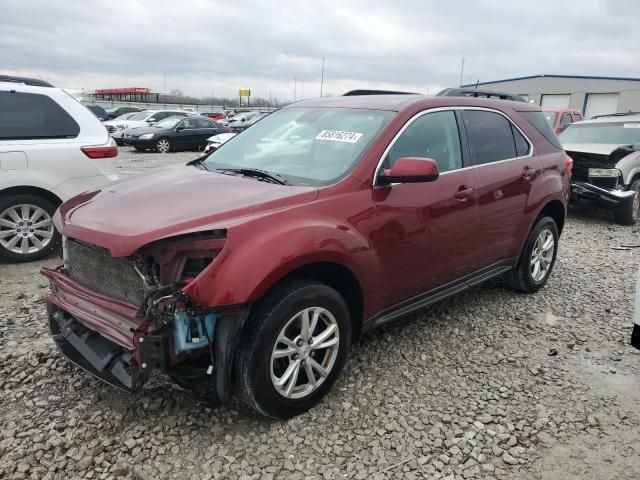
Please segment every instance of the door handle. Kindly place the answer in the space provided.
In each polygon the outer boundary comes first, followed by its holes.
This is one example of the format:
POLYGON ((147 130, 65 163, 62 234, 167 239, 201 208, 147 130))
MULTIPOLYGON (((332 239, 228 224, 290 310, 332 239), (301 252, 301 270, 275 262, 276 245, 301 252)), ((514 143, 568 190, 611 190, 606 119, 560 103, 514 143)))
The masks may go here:
POLYGON ((538 169, 533 169, 528 166, 525 166, 522 172, 522 177, 526 180, 530 180, 536 176, 538 175, 539 171, 538 169))
POLYGON ((461 201, 465 201, 469 199, 473 195, 474 189, 465 185, 462 185, 454 195, 455 198, 461 201))

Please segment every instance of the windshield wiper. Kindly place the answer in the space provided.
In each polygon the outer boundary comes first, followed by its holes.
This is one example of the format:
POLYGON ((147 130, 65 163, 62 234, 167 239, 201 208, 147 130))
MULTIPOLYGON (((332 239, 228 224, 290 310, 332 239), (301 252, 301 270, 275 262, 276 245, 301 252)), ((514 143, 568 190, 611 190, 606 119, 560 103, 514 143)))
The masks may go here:
POLYGON ((241 174, 245 176, 250 177, 260 178, 266 181, 282 185, 291 185, 291 183, 282 176, 276 173, 269 172, 265 170, 258 169, 252 168, 217 168, 216 171, 224 174, 225 172, 236 173, 241 174))

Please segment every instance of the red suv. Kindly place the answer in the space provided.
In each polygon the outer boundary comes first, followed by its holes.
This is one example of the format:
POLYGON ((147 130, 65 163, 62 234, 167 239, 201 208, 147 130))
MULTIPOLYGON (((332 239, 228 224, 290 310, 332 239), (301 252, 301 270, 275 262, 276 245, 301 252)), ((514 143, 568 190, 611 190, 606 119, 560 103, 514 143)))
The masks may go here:
POLYGON ((336 380, 352 342, 367 331, 501 274, 514 289, 533 293, 545 284, 553 268, 566 213, 571 164, 539 108, 523 102, 449 96, 391 95, 360 95, 298 102, 273 113, 211 154, 185 165, 161 169, 76 197, 62 205, 53 220, 63 236, 63 266, 41 271, 50 279, 51 291, 47 298, 50 328, 60 350, 71 360, 108 383, 130 391, 140 387, 153 369, 161 369, 182 385, 223 402, 235 390, 248 406, 267 416, 285 418, 301 413, 316 404, 336 380))
POLYGON ((572 109, 545 109, 543 111, 546 118, 556 134, 558 135, 566 129, 570 125, 575 122, 581 121, 584 119, 582 114, 580 111, 572 109))

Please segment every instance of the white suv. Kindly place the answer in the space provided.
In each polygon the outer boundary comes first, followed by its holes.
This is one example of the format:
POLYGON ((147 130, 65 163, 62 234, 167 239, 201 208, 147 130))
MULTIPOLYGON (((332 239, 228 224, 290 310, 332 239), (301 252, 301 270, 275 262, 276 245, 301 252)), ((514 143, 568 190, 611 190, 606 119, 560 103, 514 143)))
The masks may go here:
POLYGON ((117 147, 102 124, 93 113, 65 91, 40 80, 0 75, 0 259, 12 261, 29 261, 42 258, 59 246, 60 238, 52 223, 52 217, 57 207, 64 201, 84 191, 101 186, 117 179, 116 166, 117 147))
POLYGON ((117 145, 123 145, 124 135, 124 131, 129 128, 146 127, 171 116, 187 116, 191 113, 177 110, 144 110, 146 111, 139 112, 125 120, 114 119, 114 120, 103 122, 103 124, 114 139, 117 145))

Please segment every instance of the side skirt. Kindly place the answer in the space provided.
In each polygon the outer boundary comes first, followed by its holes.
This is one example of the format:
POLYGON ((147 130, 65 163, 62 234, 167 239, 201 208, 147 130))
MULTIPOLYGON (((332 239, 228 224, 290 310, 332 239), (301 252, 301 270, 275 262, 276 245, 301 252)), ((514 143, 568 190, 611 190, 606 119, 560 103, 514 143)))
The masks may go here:
POLYGON ((518 258, 509 258, 501 261, 489 266, 483 268, 462 278, 405 300, 380 312, 364 323, 363 328, 363 333, 374 329, 421 309, 482 283, 494 277, 501 275, 514 268, 517 262, 518 258))

